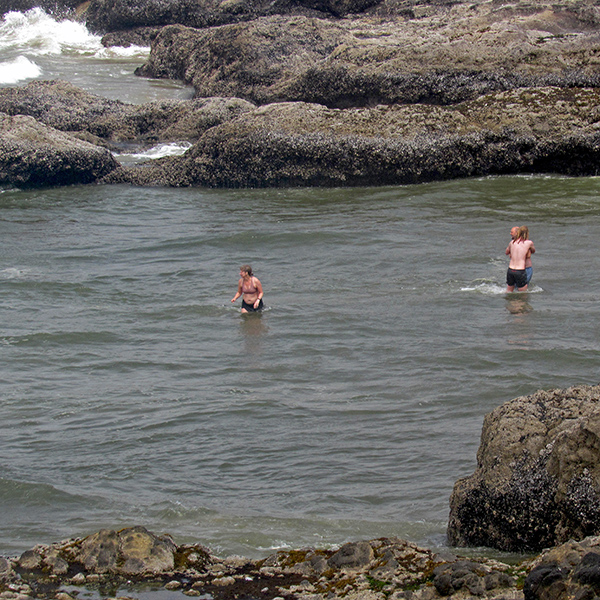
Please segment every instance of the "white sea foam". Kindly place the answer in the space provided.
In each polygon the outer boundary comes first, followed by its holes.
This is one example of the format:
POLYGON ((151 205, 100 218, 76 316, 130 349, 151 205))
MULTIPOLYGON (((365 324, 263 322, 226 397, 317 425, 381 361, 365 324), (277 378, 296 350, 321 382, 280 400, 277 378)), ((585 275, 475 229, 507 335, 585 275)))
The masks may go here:
POLYGON ((103 47, 94 54, 95 58, 146 58, 149 54, 150 49, 147 47, 132 45, 133 46, 125 47, 119 46, 103 47))
POLYGON ((178 156, 183 154, 193 145, 188 142, 172 142, 174 143, 161 144, 151 148, 146 151, 138 153, 130 153, 116 154, 116 159, 128 162, 136 162, 142 160, 153 160, 169 156, 178 156))
MULTIPOLYGON (((496 281, 480 280, 476 280, 468 285, 461 287, 459 291, 466 292, 477 292, 486 295, 501 295, 506 294, 506 284, 500 284, 496 281)), ((528 288, 527 293, 539 293, 543 292, 543 288, 531 284, 528 288)), ((515 290, 515 294, 520 293, 515 290)))
POLYGON ((0 278, 5 279, 14 279, 23 277, 25 274, 25 270, 14 267, 11 267, 0 270, 0 278))
POLYGON ((43 70, 34 62, 24 56, 20 56, 13 60, 0 63, 0 85, 7 85, 12 84, 29 79, 34 79, 40 76, 43 70))
POLYGON ((70 20, 64 20, 58 21, 38 7, 24 13, 20 12, 10 12, 6 14, 0 23, 0 50, 14 50, 25 52, 30 55, 55 55, 64 53, 88 55, 98 58, 130 57, 148 54, 148 48, 133 46, 126 48, 106 48, 102 45, 100 36, 90 33, 83 23, 70 20))
POLYGON ((506 293, 506 286, 500 285, 496 282, 492 281, 480 280, 476 280, 470 284, 460 288, 460 291, 467 292, 476 292, 481 293, 487 295, 498 295, 506 293))

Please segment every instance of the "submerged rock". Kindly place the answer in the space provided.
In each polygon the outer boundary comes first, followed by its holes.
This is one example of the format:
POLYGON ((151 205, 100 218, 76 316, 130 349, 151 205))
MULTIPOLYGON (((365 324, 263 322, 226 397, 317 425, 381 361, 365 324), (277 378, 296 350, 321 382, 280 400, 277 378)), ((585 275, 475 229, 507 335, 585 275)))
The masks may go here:
POLYGON ((459 546, 485 546, 514 551, 535 551, 563 543, 570 539, 580 540, 587 536, 600 535, 600 386, 580 386, 561 390, 543 391, 505 403, 485 417, 475 474, 456 482, 450 501, 451 506, 448 533, 450 543, 459 546))

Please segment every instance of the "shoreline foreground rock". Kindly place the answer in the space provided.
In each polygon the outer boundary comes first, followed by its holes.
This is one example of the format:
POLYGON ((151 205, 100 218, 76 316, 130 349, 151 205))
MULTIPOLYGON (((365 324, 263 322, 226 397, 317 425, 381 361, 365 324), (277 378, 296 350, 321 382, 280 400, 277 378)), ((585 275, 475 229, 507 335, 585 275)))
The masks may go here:
POLYGON ((592 537, 553 548, 536 557, 508 563, 485 557, 462 557, 447 551, 436 553, 395 537, 347 543, 335 551, 311 548, 277 552, 262 560, 253 560, 238 556, 218 558, 200 544, 177 545, 169 535, 157 535, 140 526, 118 530, 101 530, 89 536, 47 545, 38 545, 16 558, 0 558, 0 597, 4 600, 75 600, 79 594, 94 594, 103 598, 127 598, 137 590, 151 585, 154 592, 166 591, 184 596, 218 600, 338 600, 463 600, 477 598, 484 600, 570 600, 596 597, 600 587, 600 537, 592 537))
MULTIPOLYGON (((106 171, 73 171, 71 178, 52 177, 26 180, 9 169, 0 171, 0 185, 28 186, 79 183, 120 183, 139 186, 255 187, 396 185, 481 176, 532 173, 590 176, 600 173, 600 8, 594 0, 525 2, 517 0, 281 0, 274 2, 183 0, 167 3, 150 0, 92 0, 74 9, 70 0, 52 2, 103 33, 105 44, 151 43, 150 57, 137 73, 146 77, 180 79, 195 89, 195 99, 134 106, 94 97, 62 82, 34 82, 22 87, 0 88, 0 112, 12 117, 27 116, 72 137, 73 150, 82 141, 116 152, 125 143, 141 151, 159 143, 183 141, 192 145, 186 153, 133 166, 114 165, 106 171)), ((27 169, 44 174, 43 160, 33 151, 26 156, 27 169)), ((6 142, 2 145, 11 164, 23 161, 23 154, 6 142)), ((2 128, 0 142, 19 133, 2 128)), ((15 0, 6 7, 26 7, 30 0, 15 0)))
POLYGON ((451 497, 448 536, 451 546, 486 546, 508 551, 534 551, 590 536, 600 535, 600 386, 578 386, 562 390, 540 391, 528 396, 516 398, 500 406, 485 417, 477 459, 477 468, 472 476, 461 479, 456 483, 451 497))

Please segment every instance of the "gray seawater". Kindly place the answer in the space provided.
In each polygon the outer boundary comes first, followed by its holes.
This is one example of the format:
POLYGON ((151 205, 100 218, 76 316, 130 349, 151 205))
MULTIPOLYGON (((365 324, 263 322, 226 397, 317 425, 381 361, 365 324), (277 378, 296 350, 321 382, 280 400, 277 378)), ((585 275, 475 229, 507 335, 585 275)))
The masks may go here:
MULTIPOLYGON (((600 217, 599 178, 508 177, 389 188, 305 190, 177 190, 95 186, 36 191, 0 190, 0 307, 3 328, 0 334, 0 554, 14 555, 36 544, 136 524, 173 535, 178 543, 202 541, 216 553, 261 557, 278 548, 335 545, 351 540, 397 535, 431 547, 444 546, 450 492, 456 480, 473 472, 483 416, 506 400, 541 389, 599 382, 600 217), (528 294, 503 293, 510 226, 527 223, 536 245, 533 286, 528 294), (240 265, 249 261, 264 284, 267 309, 262 316, 242 317, 230 300, 235 292, 240 265)), ((39 11, 8 16, 0 26, 1 84, 23 85, 30 79, 64 78, 88 91, 129 102, 190 97, 190 90, 176 82, 143 80, 132 75, 147 53, 102 51, 99 40, 74 23, 56 23, 39 11)))
POLYGON ((248 190, 155 189, 110 186, 31 191, 6 190, 0 193, 0 308, 3 323, 0 339, 0 445, 0 554, 14 555, 36 544, 136 524, 173 535, 178 543, 200 541, 221 555, 265 556, 276 548, 331 545, 393 534, 431 547, 444 546, 450 492, 456 480, 473 472, 483 416, 506 400, 542 389, 598 383, 600 346, 600 207, 598 178, 506 177, 387 188, 248 190), (528 224, 536 248, 533 284, 529 293, 505 295, 506 246, 514 224, 528 224), (241 263, 251 262, 264 287, 267 310, 260 316, 243 316, 232 302, 241 263))

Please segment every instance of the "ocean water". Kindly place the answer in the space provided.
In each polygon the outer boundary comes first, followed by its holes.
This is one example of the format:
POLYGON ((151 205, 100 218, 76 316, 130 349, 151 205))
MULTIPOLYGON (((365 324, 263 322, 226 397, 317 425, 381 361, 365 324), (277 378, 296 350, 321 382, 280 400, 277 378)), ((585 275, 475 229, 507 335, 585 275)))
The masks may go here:
MULTIPOLYGON (((456 480, 472 473, 484 415, 509 399, 542 389, 599 383, 600 335, 600 207, 598 178, 502 177, 384 188, 251 190, 139 189, 123 186, 88 186, 32 191, 0 189, 0 310, 2 315, 0 377, 0 555, 15 555, 37 544, 133 524, 172 534, 177 542, 202 542, 218 555, 240 554, 258 559, 280 548, 331 547, 347 541, 397 535, 429 547, 444 547, 449 495, 456 480), (532 285, 528 293, 505 294, 506 249, 512 225, 527 224, 536 247, 532 285), (267 308, 262 315, 242 315, 231 302, 242 263, 250 263, 263 284, 267 308)), ((132 95, 131 74, 120 74, 122 58, 89 56, 84 51, 72 59, 79 67, 62 75, 93 91, 96 84, 88 63, 101 60, 116 84, 132 95)), ((0 59, 37 61, 27 42, 0 52, 0 59)), ((136 92, 135 101, 147 101, 151 81, 136 92)), ((26 23, 37 12, 9 17, 26 23)))
POLYGON ((0 86, 23 85, 34 80, 44 80, 61 79, 66 80, 89 92, 135 104, 161 99, 185 99, 193 97, 193 90, 180 82, 167 80, 153 80, 133 76, 135 69, 146 61, 150 48, 137 46, 104 48, 101 43, 101 36, 90 34, 82 23, 66 20, 57 21, 41 9, 36 8, 25 12, 8 12, 0 22, 0 86))

